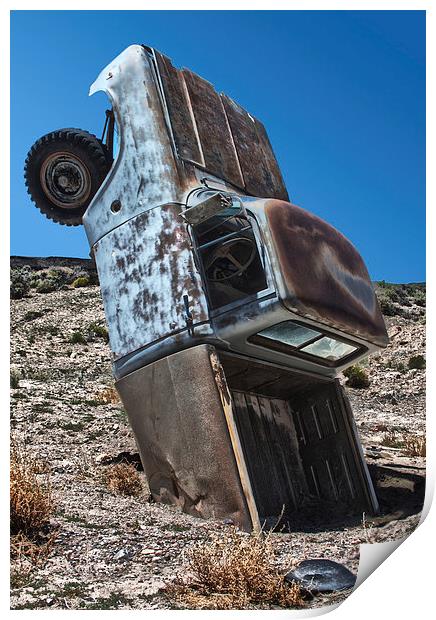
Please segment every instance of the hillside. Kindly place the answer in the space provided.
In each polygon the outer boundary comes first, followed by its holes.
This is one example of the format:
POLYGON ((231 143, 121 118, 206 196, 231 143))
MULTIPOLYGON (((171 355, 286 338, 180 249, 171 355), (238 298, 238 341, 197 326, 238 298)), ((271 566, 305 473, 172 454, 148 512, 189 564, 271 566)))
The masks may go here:
MULTIPOLYGON (((164 585, 185 572, 186 551, 217 531, 226 537, 232 525, 222 521, 203 521, 183 514, 175 508, 151 502, 132 434, 123 407, 114 390, 107 334, 96 273, 91 261, 62 259, 31 259, 15 257, 11 260, 14 297, 11 306, 11 438, 48 467, 55 507, 46 536, 56 533, 48 556, 34 568, 23 555, 13 560, 11 607, 15 609, 159 609, 184 607, 166 595, 164 585), (110 482, 111 467, 122 461, 131 463, 139 473, 140 488, 132 495, 120 495, 110 482)), ((341 562, 356 574, 358 568, 360 543, 390 540, 409 534, 418 522, 423 499, 425 476, 424 442, 425 432, 425 368, 425 304, 425 284, 396 285, 375 283, 392 342, 386 350, 361 364, 369 379, 369 388, 347 388, 382 511, 378 518, 354 518, 331 523, 328 529, 321 532, 313 522, 294 531, 270 534, 279 566, 284 571, 302 559, 323 557, 341 562)), ((320 605, 328 599, 317 597, 309 605, 320 605)))

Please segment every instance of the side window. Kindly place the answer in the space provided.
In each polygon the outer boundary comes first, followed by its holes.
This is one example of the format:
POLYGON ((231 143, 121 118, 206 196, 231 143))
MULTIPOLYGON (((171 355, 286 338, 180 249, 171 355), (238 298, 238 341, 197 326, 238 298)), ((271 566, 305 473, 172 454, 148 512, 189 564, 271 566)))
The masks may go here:
POLYGON ((204 221, 193 226, 198 254, 201 264, 209 296, 209 300, 212 310, 241 300, 267 288, 267 283, 257 243, 249 217, 240 205, 236 204, 225 208, 204 221))

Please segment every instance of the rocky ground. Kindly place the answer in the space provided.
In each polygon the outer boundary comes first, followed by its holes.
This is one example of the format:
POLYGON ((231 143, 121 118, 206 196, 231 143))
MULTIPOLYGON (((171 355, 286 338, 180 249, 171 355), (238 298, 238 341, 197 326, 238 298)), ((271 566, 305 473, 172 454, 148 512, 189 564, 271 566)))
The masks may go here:
MULTIPOLYGON (((50 528, 57 533, 48 559, 29 573, 25 565, 14 562, 12 573, 11 608, 16 609, 164 609, 177 607, 165 594, 165 584, 183 572, 186 551, 196 543, 207 539, 214 532, 226 533, 231 526, 222 522, 200 520, 183 514, 174 508, 149 501, 146 481, 142 472, 144 492, 139 498, 113 494, 104 483, 104 469, 124 456, 137 463, 137 449, 121 403, 114 397, 109 349, 103 328, 105 324, 98 285, 91 285, 93 276, 76 288, 66 284, 50 286, 47 264, 31 264, 32 284, 22 299, 12 299, 11 388, 11 430, 14 441, 24 442, 33 453, 49 464, 55 509, 50 528)), ((302 559, 323 557, 341 562, 356 574, 358 568, 360 543, 390 540, 405 536, 416 527, 423 499, 425 468, 425 457, 414 455, 413 442, 425 433, 425 369, 408 369, 410 358, 425 354, 425 313, 421 287, 418 297, 403 291, 398 299, 390 292, 386 319, 392 344, 381 354, 373 357, 363 365, 371 382, 367 389, 348 389, 369 466, 381 501, 382 513, 378 518, 360 518, 331 524, 328 530, 318 531, 315 526, 295 532, 272 534, 280 567, 286 569, 302 559)), ((318 597, 310 604, 319 605, 327 601, 318 597)), ((382 284, 380 296, 391 290, 382 284)), ((84 270, 83 264, 73 268, 84 270)))

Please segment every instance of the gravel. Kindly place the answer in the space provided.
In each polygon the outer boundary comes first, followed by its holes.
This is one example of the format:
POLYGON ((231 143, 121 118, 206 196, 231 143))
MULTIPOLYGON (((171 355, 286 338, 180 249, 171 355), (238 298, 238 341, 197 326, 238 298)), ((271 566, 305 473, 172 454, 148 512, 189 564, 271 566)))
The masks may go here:
MULTIPOLYGON (((146 480, 142 471, 143 494, 137 498, 111 494, 104 484, 103 472, 108 463, 122 453, 137 459, 137 449, 121 401, 103 402, 101 394, 113 385, 109 348, 103 338, 93 335, 88 325, 95 323, 105 324, 98 285, 77 289, 66 286, 61 290, 41 295, 32 290, 29 297, 12 301, 11 370, 19 376, 18 388, 12 389, 11 428, 14 439, 24 442, 32 452, 50 466, 55 508, 51 526, 57 533, 49 559, 25 576, 23 566, 13 565, 12 609, 167 609, 177 607, 165 595, 165 585, 184 572, 186 553, 196 543, 207 540, 212 533, 225 532, 232 526, 226 521, 205 521, 183 514, 176 508, 151 502, 146 480), (86 344, 70 344, 71 335, 78 330, 85 336, 86 344)), ((425 476, 425 458, 408 456, 403 450, 383 445, 386 432, 393 431, 401 437, 405 434, 422 435, 425 431, 425 370, 407 370, 408 358, 425 352, 424 310, 417 307, 410 317, 398 316, 386 318, 392 342, 386 351, 369 359, 366 367, 371 383, 368 389, 348 390, 372 474, 384 470, 381 483, 392 492, 392 481, 407 479, 409 493, 399 482, 380 516, 375 519, 362 518, 335 523, 323 531, 300 527, 297 532, 272 534, 279 565, 285 571, 304 559, 324 558, 342 563, 355 574, 358 568, 360 543, 391 540, 410 534, 418 523, 421 497, 416 495, 425 476)), ((325 599, 315 598, 311 606, 326 603, 325 599)))

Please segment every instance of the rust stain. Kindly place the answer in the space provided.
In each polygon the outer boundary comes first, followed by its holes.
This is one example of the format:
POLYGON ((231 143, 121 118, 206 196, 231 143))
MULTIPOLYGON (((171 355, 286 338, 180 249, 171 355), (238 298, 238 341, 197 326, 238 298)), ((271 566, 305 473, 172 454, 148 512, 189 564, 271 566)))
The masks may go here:
POLYGON ((268 222, 273 243, 286 289, 285 305, 297 313, 383 346, 387 344, 387 334, 383 318, 364 262, 352 244, 339 232, 321 219, 305 210, 284 201, 270 200, 265 202, 265 212, 268 222))
POLYGON ((218 93, 211 83, 189 70, 177 70, 166 56, 155 50, 156 64, 169 114, 169 121, 181 172, 181 184, 187 188, 191 185, 196 185, 194 168, 200 169, 252 195, 287 199, 288 195, 274 154, 264 128, 260 122, 226 96, 218 93))
POLYGON ((208 320, 207 304, 200 277, 195 268, 189 236, 185 225, 179 216, 181 206, 170 204, 147 211, 130 220, 102 238, 96 245, 98 260, 98 268, 105 311, 110 331, 111 346, 116 359, 122 357, 147 344, 168 336, 187 327, 183 296, 187 294, 194 325, 208 320))
POLYGON ((211 364, 222 405, 238 470, 241 484, 245 497, 249 511, 253 529, 255 531, 261 531, 261 526, 258 512, 241 444, 233 412, 233 406, 223 368, 215 350, 211 350, 209 355, 211 364))

